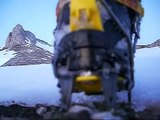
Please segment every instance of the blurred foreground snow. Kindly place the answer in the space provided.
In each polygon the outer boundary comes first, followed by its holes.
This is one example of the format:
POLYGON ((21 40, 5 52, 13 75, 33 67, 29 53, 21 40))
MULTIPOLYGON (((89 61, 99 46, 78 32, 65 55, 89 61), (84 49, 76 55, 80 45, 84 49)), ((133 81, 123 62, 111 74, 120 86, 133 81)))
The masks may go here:
MULTIPOLYGON (((43 64, 41 65, 37 65, 6 67, 1 67, 0 70, 0 103, 3 104, 14 101, 14 102, 19 103, 25 103, 25 104, 33 106, 37 104, 58 105, 59 105, 59 100, 60 96, 59 94, 59 90, 56 85, 57 85, 57 79, 54 77, 51 64, 43 64)), ((137 52, 135 58, 135 86, 133 90, 133 102, 134 106, 138 109, 141 109, 148 105, 153 104, 160 102, 160 80, 159 76, 160 66, 159 62, 160 60, 160 48, 151 48, 149 49, 145 48, 147 49, 143 49, 137 50, 137 52)), ((82 103, 92 101, 100 101, 104 98, 101 96, 95 97, 91 96, 87 96, 83 94, 85 93, 81 93, 73 96, 73 101, 77 103, 82 103)))
POLYGON ((52 71, 52 66, 49 64, 43 64, 41 65, 37 65, 21 66, 17 66, 1 67, 0 70, 0 82, 1 80, 0 89, 0 102, 4 102, 6 101, 10 102, 14 101, 20 103, 18 102, 29 104, 27 105, 44 104, 52 104, 57 105, 59 101, 59 91, 57 87, 56 88, 57 82, 56 78, 54 78, 52 71))

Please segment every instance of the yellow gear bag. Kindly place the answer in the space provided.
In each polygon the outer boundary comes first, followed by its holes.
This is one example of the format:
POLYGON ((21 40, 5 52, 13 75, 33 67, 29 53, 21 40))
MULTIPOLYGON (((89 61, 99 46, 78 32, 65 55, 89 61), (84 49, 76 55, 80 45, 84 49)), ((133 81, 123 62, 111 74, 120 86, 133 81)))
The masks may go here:
POLYGON ((70 30, 72 31, 76 31, 81 29, 85 29, 98 30, 103 31, 103 27, 101 19, 100 12, 97 6, 96 1, 97 0, 71 0, 70 7, 70 30))

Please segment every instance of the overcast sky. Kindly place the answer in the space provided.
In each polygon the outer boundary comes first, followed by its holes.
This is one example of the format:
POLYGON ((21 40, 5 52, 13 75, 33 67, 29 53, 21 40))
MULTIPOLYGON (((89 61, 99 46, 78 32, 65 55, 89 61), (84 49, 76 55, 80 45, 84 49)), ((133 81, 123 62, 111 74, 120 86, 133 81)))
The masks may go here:
MULTIPOLYGON (((21 24, 24 28, 25 30, 29 30, 35 34, 37 38, 44 40, 52 44, 54 39, 52 32, 55 27, 56 23, 55 10, 56 5, 58 0, 0 0, 0 46, 1 48, 4 44, 9 32, 12 31, 13 27, 17 24, 21 24)), ((143 19, 141 29, 141 38, 138 43, 139 44, 145 44, 153 42, 158 39, 160 39, 160 31, 159 33, 160 25, 160 9, 159 4, 160 6, 160 0, 142 0, 143 2, 142 3, 145 9, 145 16, 143 19)))

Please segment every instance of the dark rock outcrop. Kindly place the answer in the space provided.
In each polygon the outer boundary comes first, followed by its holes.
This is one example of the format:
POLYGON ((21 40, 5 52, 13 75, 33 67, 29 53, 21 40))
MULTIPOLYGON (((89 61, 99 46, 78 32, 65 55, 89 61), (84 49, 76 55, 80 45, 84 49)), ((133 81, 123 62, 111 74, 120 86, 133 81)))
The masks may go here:
POLYGON ((27 30, 24 30, 22 26, 20 24, 16 25, 13 29, 12 32, 10 32, 8 36, 5 44, 5 48, 12 50, 12 48, 13 48, 18 45, 34 44, 37 44, 35 43, 39 42, 43 44, 45 44, 51 46, 51 45, 44 41, 36 38, 36 36, 31 32, 27 30))
POLYGON ((137 45, 136 49, 137 48, 138 49, 147 48, 160 47, 160 39, 158 39, 158 40, 150 44, 144 45, 137 45))
POLYGON ((148 44, 149 49, 150 48, 152 47, 156 47, 160 46, 160 39, 158 39, 158 40, 152 43, 153 44, 148 44))
POLYGON ((76 111, 70 112, 71 111, 66 112, 62 111, 60 107, 43 105, 39 104, 38 104, 34 107, 28 107, 25 105, 13 104, 9 106, 4 106, 0 105, 0 120, 105 120, 103 119, 112 120, 159 120, 160 118, 160 108, 159 104, 157 105, 149 106, 145 108, 145 109, 141 111, 137 111, 132 108, 134 107, 131 107, 124 105, 119 109, 115 109, 111 111, 101 111, 95 108, 93 109, 82 106, 76 108, 76 111), (93 111, 91 114, 90 111, 93 111))
POLYGON ((12 58, 8 61, 2 65, 2 67, 5 66, 12 66, 27 65, 43 64, 49 64, 51 63, 51 59, 53 55, 53 54, 48 51, 33 44, 26 44, 28 45, 24 45, 18 46, 18 45, 13 48, 14 51, 16 51, 16 54, 14 58, 12 58))
POLYGON ((147 48, 147 45, 137 45, 136 48, 137 49, 147 48))

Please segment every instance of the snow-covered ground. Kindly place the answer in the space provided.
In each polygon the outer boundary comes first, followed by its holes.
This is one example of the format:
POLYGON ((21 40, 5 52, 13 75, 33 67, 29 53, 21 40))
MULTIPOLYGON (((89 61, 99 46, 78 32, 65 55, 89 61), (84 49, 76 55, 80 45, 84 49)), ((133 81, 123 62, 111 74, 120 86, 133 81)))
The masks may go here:
MULTIPOLYGON (((18 102, 25 103, 29 105, 34 105, 39 103, 42 104, 55 105, 59 105, 59 100, 60 96, 59 93, 59 89, 56 87, 57 83, 57 79, 54 77, 51 64, 44 64, 40 65, 36 65, 7 67, 1 67, 0 70, 0 103, 3 102, 3 103, 7 101, 8 102, 13 101, 18 102)), ((160 81, 159 77, 160 66, 159 62, 160 60, 160 48, 146 48, 144 49, 137 50, 137 52, 135 58, 135 86, 133 90, 133 102, 136 106, 140 106, 144 107, 147 105, 159 102, 160 104, 160 81)), ((79 95, 83 97, 83 93, 79 95)), ((87 99, 87 97, 84 98, 87 99)))
POLYGON ((138 105, 138 106, 142 106, 160 103, 160 48, 158 47, 156 48, 148 48, 137 50, 137 52, 135 58, 135 86, 133 90, 133 97, 134 103, 138 105))
POLYGON ((59 91, 57 87, 56 88, 57 82, 57 81, 54 77, 52 71, 52 66, 49 64, 43 64, 41 65, 36 65, 9 67, 1 67, 0 70, 0 102, 5 103, 7 100, 7 102, 11 102, 13 101, 19 103, 25 103, 28 105, 35 105, 39 103, 41 104, 45 104, 52 105, 50 104, 57 105, 59 102, 59 91))

